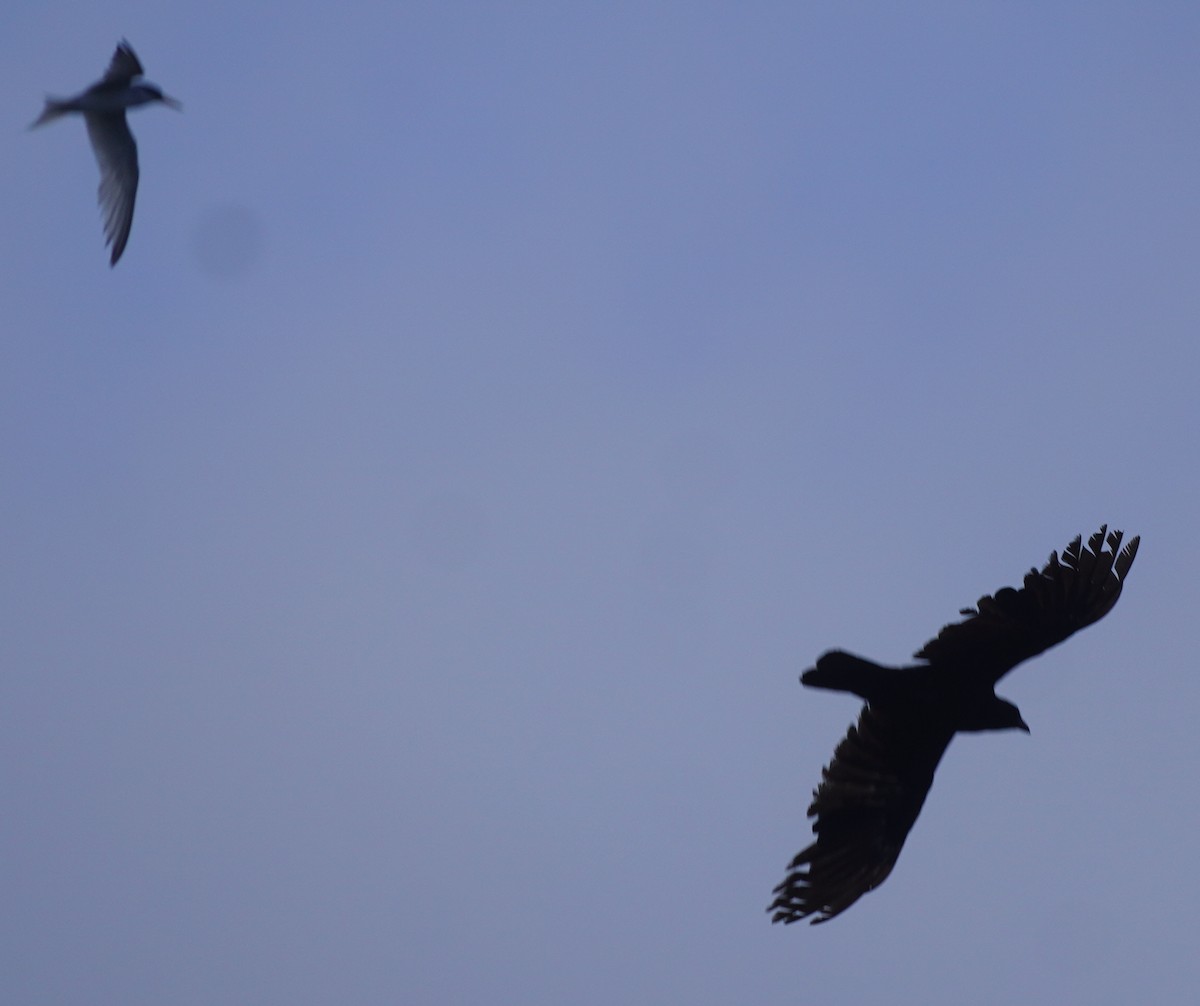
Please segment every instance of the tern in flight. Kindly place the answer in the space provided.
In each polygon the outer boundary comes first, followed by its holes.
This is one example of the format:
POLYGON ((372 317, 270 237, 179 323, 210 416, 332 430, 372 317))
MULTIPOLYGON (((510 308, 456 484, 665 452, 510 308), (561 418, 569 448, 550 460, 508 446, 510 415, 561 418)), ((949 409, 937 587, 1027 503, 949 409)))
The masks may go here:
POLYGON ((34 128, 72 112, 83 114, 92 148, 100 169, 99 202, 103 212, 106 243, 112 246, 110 265, 115 265, 124 251, 130 232, 139 175, 136 143, 126 123, 126 109, 158 102, 180 111, 180 102, 164 95, 158 87, 137 79, 143 75, 142 65, 128 42, 123 40, 118 45, 106 73, 101 80, 74 97, 66 99, 47 98, 44 111, 30 128, 34 128))

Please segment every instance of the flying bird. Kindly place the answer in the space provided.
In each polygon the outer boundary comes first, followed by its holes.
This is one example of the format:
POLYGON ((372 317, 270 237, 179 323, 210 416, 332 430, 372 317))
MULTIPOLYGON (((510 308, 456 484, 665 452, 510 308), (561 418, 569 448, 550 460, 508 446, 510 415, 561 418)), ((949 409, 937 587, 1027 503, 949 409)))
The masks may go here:
POLYGON ((1011 729, 1030 731, 1016 705, 996 695, 994 686, 1010 670, 1102 618, 1116 604, 1140 543, 1135 536, 1122 548, 1123 533, 1101 526, 1084 547, 1078 536, 1040 571, 1031 569, 1020 588, 1005 587, 960 612, 966 619, 946 626, 914 655, 918 664, 899 668, 885 667, 843 651, 827 652, 800 679, 807 686, 852 693, 866 701, 858 720, 838 746, 807 809, 816 839, 790 862, 788 875, 774 890, 773 922, 791 923, 810 917, 813 924, 828 921, 884 882, 892 870, 929 791, 939 761, 956 733, 1011 729))
POLYGON ((139 176, 136 143, 126 121, 126 109, 157 102, 180 111, 180 103, 164 94, 157 86, 141 81, 135 82, 143 73, 142 65, 128 42, 122 40, 117 47, 104 77, 81 93, 69 99, 47 98, 43 112, 31 125, 32 129, 72 112, 82 112, 96 160, 100 169, 99 202, 103 212, 106 243, 112 246, 110 265, 115 265, 122 255, 129 237, 139 176))

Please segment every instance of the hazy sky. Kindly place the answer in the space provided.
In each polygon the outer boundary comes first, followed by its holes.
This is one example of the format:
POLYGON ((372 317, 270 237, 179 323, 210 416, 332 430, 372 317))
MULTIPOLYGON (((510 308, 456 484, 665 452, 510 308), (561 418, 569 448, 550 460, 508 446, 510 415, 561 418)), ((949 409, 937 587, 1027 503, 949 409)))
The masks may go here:
POLYGON ((350 3, 22 4, 0 17, 0 86, 8 140, 0 157, 2 662, 0 685, 1 1002, 17 1004, 276 1004, 1189 1003, 1195 1002, 1200 669, 1197 431, 1200 11, 1194 4, 350 3), (1104 522, 1144 536, 1141 553, 1112 616, 1004 681, 1033 731, 955 740, 892 879, 827 926, 771 926, 765 909, 790 857, 809 840, 808 795, 858 707, 853 698, 801 689, 797 674, 834 645, 900 663, 957 612, 1104 522), (122 36, 183 109, 133 112, 143 175, 129 248, 110 270, 95 199, 98 176, 79 120, 26 132, 46 93, 70 94, 98 79, 122 36))

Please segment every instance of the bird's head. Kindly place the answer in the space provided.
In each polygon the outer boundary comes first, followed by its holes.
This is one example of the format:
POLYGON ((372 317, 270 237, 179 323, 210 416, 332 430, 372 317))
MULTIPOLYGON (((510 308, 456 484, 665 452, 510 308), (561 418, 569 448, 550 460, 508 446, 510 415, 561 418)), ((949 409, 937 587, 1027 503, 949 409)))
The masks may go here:
POLYGON ((1010 702, 993 694, 988 701, 978 708, 971 719, 958 727, 959 730, 971 732, 1016 729, 1029 734, 1030 729, 1024 720, 1017 706, 1010 702))
POLYGON ((177 111, 182 111, 182 104, 177 100, 165 95, 156 85, 141 83, 130 88, 131 100, 131 105, 139 105, 153 103, 161 103, 177 111))
POLYGON ((996 729, 1017 729, 1028 734, 1031 732, 1029 727, 1023 718, 1017 706, 1009 701, 997 698, 996 706, 998 721, 996 729))

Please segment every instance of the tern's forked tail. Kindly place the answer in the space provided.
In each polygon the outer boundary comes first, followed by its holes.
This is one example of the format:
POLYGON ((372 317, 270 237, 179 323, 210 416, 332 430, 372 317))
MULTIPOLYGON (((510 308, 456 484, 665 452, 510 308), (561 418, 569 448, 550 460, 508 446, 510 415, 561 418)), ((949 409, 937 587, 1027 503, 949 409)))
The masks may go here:
POLYGON ((45 107, 40 115, 28 128, 33 129, 65 115, 73 110, 69 102, 51 98, 46 98, 45 107))

